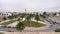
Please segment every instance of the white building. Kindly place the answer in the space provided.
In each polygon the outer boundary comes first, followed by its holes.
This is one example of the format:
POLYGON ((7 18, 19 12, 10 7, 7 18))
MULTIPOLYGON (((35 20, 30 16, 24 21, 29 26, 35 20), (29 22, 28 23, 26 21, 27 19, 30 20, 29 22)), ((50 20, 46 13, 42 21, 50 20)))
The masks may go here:
POLYGON ((60 16, 58 12, 56 15, 56 16, 60 16))
POLYGON ((5 12, 1 15, 6 16, 11 16, 11 13, 7 13, 5 12))

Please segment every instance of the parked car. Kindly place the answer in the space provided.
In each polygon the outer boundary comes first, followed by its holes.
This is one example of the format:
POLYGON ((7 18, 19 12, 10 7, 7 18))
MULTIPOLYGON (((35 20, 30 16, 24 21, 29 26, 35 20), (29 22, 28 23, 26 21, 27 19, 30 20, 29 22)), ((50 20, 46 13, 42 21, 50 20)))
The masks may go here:
POLYGON ((11 28, 11 26, 7 26, 7 28, 11 28))

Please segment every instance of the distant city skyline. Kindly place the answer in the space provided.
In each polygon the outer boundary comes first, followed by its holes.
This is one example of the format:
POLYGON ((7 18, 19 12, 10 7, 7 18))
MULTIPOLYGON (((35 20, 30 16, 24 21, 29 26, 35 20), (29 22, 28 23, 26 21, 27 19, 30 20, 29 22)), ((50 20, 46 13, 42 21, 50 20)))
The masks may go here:
POLYGON ((38 12, 41 11, 39 12, 43 11, 42 12, 46 11, 53 12, 53 11, 57 12, 55 11, 59 12, 60 10, 60 3, 59 5, 60 1, 60 0, 0 0, 0 11, 8 11, 13 12, 11 11, 15 12, 18 11, 18 12, 22 11, 23 13, 26 8, 27 12, 38 12))

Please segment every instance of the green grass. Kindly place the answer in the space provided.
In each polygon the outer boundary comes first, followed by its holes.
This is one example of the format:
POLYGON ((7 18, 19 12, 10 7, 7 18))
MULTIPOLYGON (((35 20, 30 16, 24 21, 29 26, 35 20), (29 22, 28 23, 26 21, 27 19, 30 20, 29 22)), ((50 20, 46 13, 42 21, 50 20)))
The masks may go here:
MULTIPOLYGON (((45 25, 45 24, 35 22, 31 21, 23 21, 24 26, 29 27, 41 27, 45 25)), ((10 21, 0 24, 1 25, 8 25, 16 21, 17 20, 12 20, 12 22, 10 21)))
POLYGON ((45 25, 45 24, 35 22, 31 21, 23 21, 24 26, 29 27, 41 27, 45 25))
POLYGON ((10 21, 0 24, 1 25, 8 25, 16 21, 17 20, 10 20, 10 21))

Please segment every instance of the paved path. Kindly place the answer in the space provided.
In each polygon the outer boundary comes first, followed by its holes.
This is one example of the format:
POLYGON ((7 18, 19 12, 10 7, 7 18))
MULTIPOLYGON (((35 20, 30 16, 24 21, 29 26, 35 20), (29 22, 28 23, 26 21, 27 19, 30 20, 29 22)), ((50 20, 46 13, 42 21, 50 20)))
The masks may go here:
MULTIPOLYGON (((20 22, 17 21, 8 25, 6 26, 16 27, 16 25, 20 22)), ((26 19, 24 18, 20 21, 24 21, 26 19)))
MULTIPOLYGON (((10 21, 11 19, 7 20, 0 22, 1 25, 2 23, 10 21)), ((14 19, 11 20, 14 20, 18 18, 14 18, 14 19)))
POLYGON ((17 21, 13 23, 6 26, 16 27, 16 25, 20 22, 17 21))
MULTIPOLYGON (((36 22, 38 21, 33 18, 31 20, 32 21, 36 22)), ((37 22, 40 23, 47 24, 47 23, 40 21, 37 22)))

